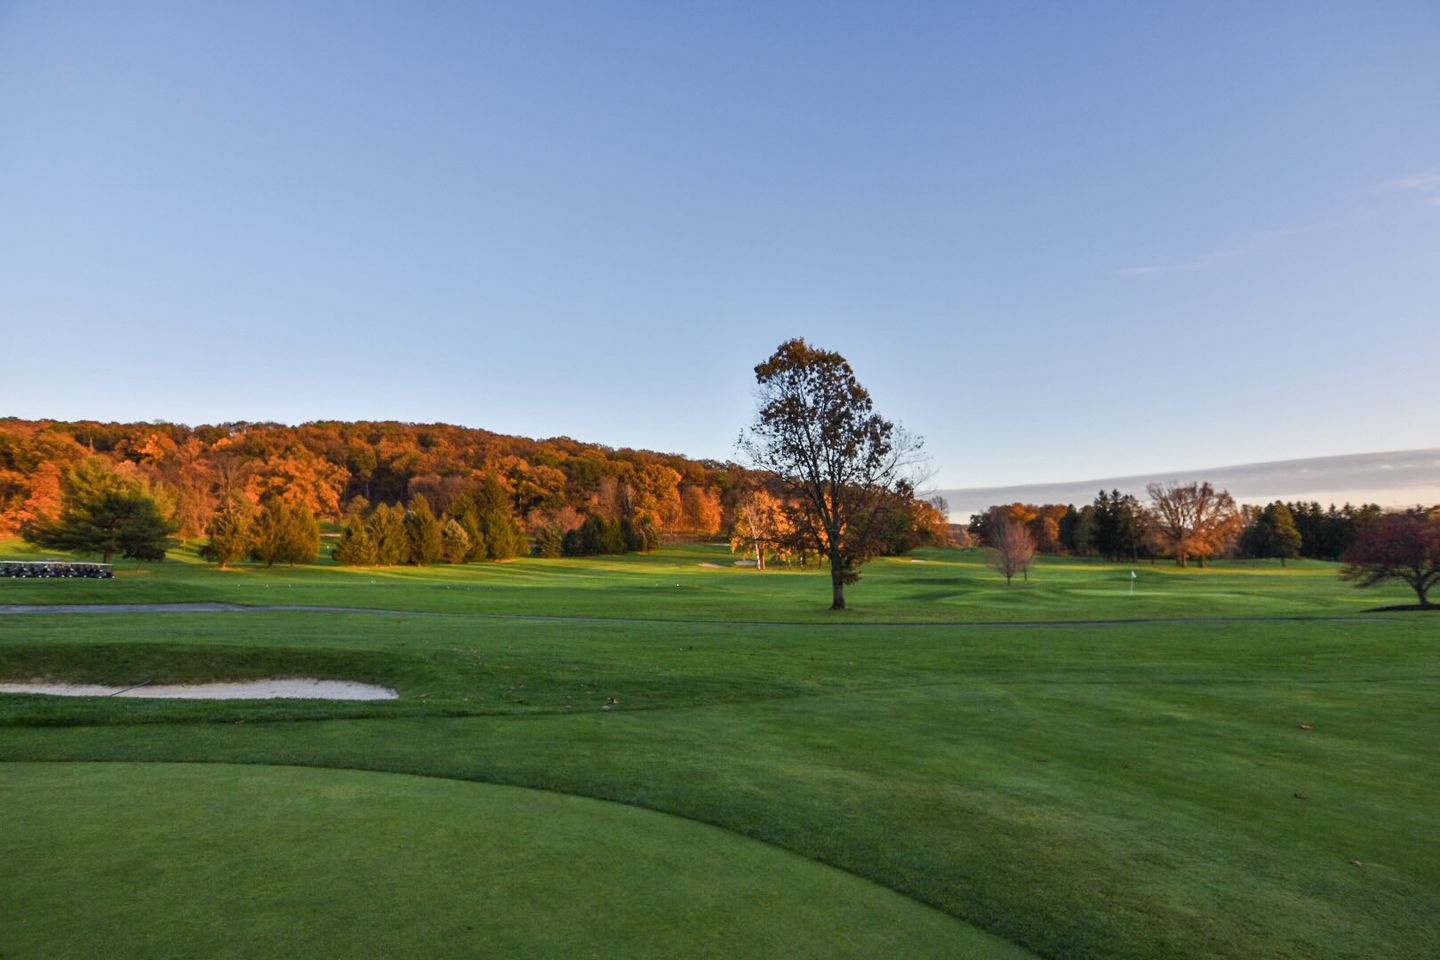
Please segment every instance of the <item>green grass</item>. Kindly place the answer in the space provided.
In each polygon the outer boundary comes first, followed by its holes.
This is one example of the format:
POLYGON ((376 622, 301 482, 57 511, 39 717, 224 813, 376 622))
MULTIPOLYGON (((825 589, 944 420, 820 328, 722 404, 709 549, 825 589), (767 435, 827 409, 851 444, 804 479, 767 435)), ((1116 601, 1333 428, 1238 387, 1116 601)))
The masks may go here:
MULTIPOLYGON (((389 703, 195 703, 0 697, 0 758, 15 761, 171 761, 291 765, 414 774, 404 796, 438 817, 479 781, 607 800, 726 829, 704 835, 654 832, 678 863, 711 847, 750 871, 747 837, 878 884, 1045 957, 1428 957, 1439 938, 1440 854, 1433 817, 1440 804, 1440 617, 1358 612, 1405 599, 1402 591, 1362 591, 1338 582, 1331 564, 1221 564, 1202 571, 1143 565, 1132 597, 1127 566, 1049 561, 1008 591, 976 554, 935 552, 869 566, 846 614, 828 613, 825 575, 700 567, 728 559, 723 550, 695 546, 648 557, 385 571, 244 569, 225 573, 185 560, 112 582, 0 583, 0 603, 201 600, 302 603, 444 614, 305 612, 0 616, 0 676, 125 682, 310 674, 391 684, 402 698, 389 703)), ((859 907, 795 881, 806 905, 763 916, 735 910, 736 956, 805 955, 792 944, 813 942, 816 956, 859 907)), ((73 854, 21 873, 8 865, 67 830, 89 837, 84 848, 137 865, 170 862, 158 849, 127 857, 118 831, 79 829, 106 804, 75 801, 55 810, 52 827, 12 831, 0 868, 0 902, 78 865, 73 854)), ((517 919, 513 954, 587 955, 566 926, 594 893, 546 902, 555 921, 536 920, 534 901, 502 885, 490 893, 517 919)), ((36 778, 22 796, 81 797, 140 790, 166 766, 2 767, 36 778)), ((265 787, 266 765, 241 805, 283 821, 312 822, 307 792, 265 787)), ((172 793, 203 810, 233 789, 234 767, 209 767, 172 793)), ((158 815, 181 850, 211 843, 229 818, 158 815)), ((877 920, 870 955, 941 955, 940 950, 900 942, 877 920)), ((705 955, 702 923, 693 942, 666 928, 658 955, 705 955)), ((399 814, 376 821, 374 843, 410 844, 399 814)), ((1000 947, 943 928, 962 955, 1003 955, 1000 947)), ((525 881, 561 891, 573 879, 560 867, 541 866, 525 881)), ((124 900, 102 876, 79 883, 97 905, 124 900)), ((442 929, 462 901, 442 897, 419 912, 442 929)), ((621 856, 641 839, 619 825, 598 830, 621 856)), ((69 915, 54 903, 29 911, 41 933, 69 915)), ((205 922, 187 914, 174 942, 204 943, 205 922)), ((163 917, 186 899, 157 895, 136 917, 163 917)), ((258 855, 231 848, 223 861, 248 876, 258 855)), ((415 911, 415 902, 388 890, 375 910, 415 911)), ((664 866, 652 882, 694 891, 692 881, 664 866)), ((259 913, 235 921, 264 933, 280 921, 259 913)), ((352 908, 339 894, 322 911, 339 918, 352 908)), ((507 838, 476 834, 465 842, 494 845, 507 838)), ((329 872, 291 867, 321 885, 329 872)), ((615 896, 648 888, 627 878, 615 896)))
POLYGON ((7 922, 0 926, 0 956, 62 958, 127 957, 612 957, 653 958, 758 956, 868 958, 896 951, 926 957, 1027 956, 939 912, 859 878, 733 834, 645 810, 514 788, 368 773, 253 766, 14 764, 0 786, 8 829, 0 837, 0 859, 8 875, 26 878, 6 891, 7 922))
MULTIPOLYGON (((657 555, 571 560, 518 559, 512 562, 448 567, 345 568, 326 563, 291 568, 244 565, 225 571, 199 561, 192 552, 174 553, 175 559, 138 570, 118 563, 116 581, 0 580, 0 604, 211 602, 344 606, 395 610, 610 618, 829 623, 835 620, 815 571, 777 569, 764 573, 732 566, 728 551, 702 545, 668 549, 657 555)), ((1186 570, 1164 563, 1130 565, 1068 560, 1043 560, 1030 583, 1019 579, 1008 589, 979 551, 926 550, 906 558, 879 559, 864 568, 865 580, 850 590, 845 622, 947 622, 1334 615, 1414 600, 1404 587, 1363 591, 1337 580, 1335 565, 1316 561, 1295 562, 1282 571, 1277 561, 1223 562, 1186 570), (1132 593, 1129 573, 1133 568, 1140 576, 1132 593)), ((42 555, 16 541, 0 541, 0 559, 32 559, 42 555)))

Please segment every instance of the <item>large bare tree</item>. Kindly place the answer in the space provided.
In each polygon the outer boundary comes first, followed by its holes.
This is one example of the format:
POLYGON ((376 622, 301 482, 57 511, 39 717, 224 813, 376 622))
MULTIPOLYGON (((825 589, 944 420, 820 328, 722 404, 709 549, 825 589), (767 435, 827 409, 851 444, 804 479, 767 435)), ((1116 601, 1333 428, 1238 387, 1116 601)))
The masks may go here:
POLYGON ((741 437, 738 448, 760 469, 772 474, 783 490, 795 531, 831 565, 832 609, 845 609, 844 586, 859 580, 858 568, 877 550, 872 520, 881 505, 897 495, 914 496, 911 472, 918 467, 922 441, 875 413, 869 392, 859 383, 849 363, 840 354, 813 347, 800 338, 784 342, 771 357, 756 367, 758 410, 754 421, 741 437))
POLYGON ((1160 546, 1175 559, 1180 568, 1186 567, 1191 556, 1197 557, 1203 567, 1205 557, 1222 551, 1228 539, 1237 533, 1241 518, 1234 500, 1226 491, 1216 491, 1209 482, 1182 484, 1172 481, 1166 484, 1151 483, 1146 487, 1152 501, 1151 515, 1152 529, 1160 546))

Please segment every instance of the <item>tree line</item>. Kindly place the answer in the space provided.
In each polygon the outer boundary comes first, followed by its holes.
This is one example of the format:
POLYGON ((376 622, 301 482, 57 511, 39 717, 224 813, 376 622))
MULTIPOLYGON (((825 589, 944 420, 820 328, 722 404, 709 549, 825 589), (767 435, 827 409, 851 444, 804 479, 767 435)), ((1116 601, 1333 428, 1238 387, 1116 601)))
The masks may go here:
POLYGON ((1183 568, 1194 558, 1202 567, 1207 557, 1287 560, 1304 557, 1342 562, 1340 576, 1361 586, 1400 581, 1415 591, 1420 609, 1435 609, 1428 592, 1440 579, 1440 506, 1387 512, 1374 504, 1323 509, 1316 503, 1273 502, 1264 506, 1237 506, 1230 494, 1207 483, 1148 485, 1149 503, 1143 504, 1133 495, 1101 491, 1092 504, 1078 510, 1074 506, 1015 504, 994 507, 972 517, 967 534, 991 550, 992 563, 1010 584, 1017 573, 1026 576, 1036 552, 1100 556, 1113 561, 1168 556, 1183 568))
POLYGON ((1210 483, 1149 484, 1147 502, 1117 490, 1099 492, 1093 502, 1078 508, 1072 504, 1011 504, 994 506, 971 517, 966 534, 981 545, 991 546, 1003 518, 1021 527, 1032 541, 1035 553, 1102 558, 1113 561, 1171 558, 1182 567, 1214 557, 1287 560, 1305 558, 1339 561, 1356 541, 1359 529, 1383 513, 1376 504, 1323 508, 1317 503, 1276 501, 1264 506, 1239 506, 1227 491, 1215 489, 1210 483))
POLYGON ((266 562, 307 562, 317 557, 320 543, 307 532, 319 519, 345 524, 337 558, 344 563, 430 563, 463 556, 463 560, 501 559, 527 552, 530 538, 541 556, 589 555, 654 549, 664 536, 713 537, 730 528, 737 499, 753 485, 753 473, 735 464, 583 443, 565 437, 539 441, 442 424, 322 422, 292 427, 264 422, 192 427, 177 424, 30 421, 0 419, 0 535, 17 532, 58 549, 160 560, 170 537, 204 541, 204 553, 228 563, 250 558, 266 562), (84 501, 80 487, 108 477, 107 503, 84 501), (403 545, 393 530, 407 522, 419 541, 403 545))
POLYGON ((446 512, 437 514, 424 494, 416 494, 405 507, 381 503, 366 514, 357 500, 332 556, 338 563, 355 566, 411 564, 421 566, 442 563, 455 564, 488 560, 505 560, 529 552, 525 534, 514 516, 505 491, 494 477, 458 491, 446 512))

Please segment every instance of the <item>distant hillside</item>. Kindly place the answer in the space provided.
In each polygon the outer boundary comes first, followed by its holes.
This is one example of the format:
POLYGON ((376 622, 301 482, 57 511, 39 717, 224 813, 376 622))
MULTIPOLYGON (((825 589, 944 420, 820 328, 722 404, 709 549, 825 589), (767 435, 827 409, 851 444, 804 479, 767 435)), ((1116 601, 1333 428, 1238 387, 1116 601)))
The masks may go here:
POLYGON ((536 440, 451 425, 386 422, 315 422, 293 427, 270 423, 232 423, 191 427, 179 424, 34 421, 0 418, 0 534, 13 532, 28 519, 58 511, 61 475, 86 457, 101 457, 146 480, 169 500, 185 536, 199 535, 223 497, 241 495, 256 500, 273 495, 304 504, 318 516, 337 517, 354 503, 402 502, 421 492, 439 513, 457 493, 489 477, 497 477, 510 496, 515 514, 528 524, 543 523, 565 510, 572 523, 575 512, 645 511, 667 530, 711 534, 720 531, 730 494, 747 475, 739 466, 643 450, 615 449, 565 438, 536 440))
POLYGON ((943 490, 953 521, 961 522, 992 505, 1017 502, 1088 504, 1099 490, 1115 489, 1144 498, 1147 483, 1171 481, 1208 481, 1247 504, 1277 500, 1334 503, 1376 503, 1386 507, 1440 504, 1440 449, 1427 449, 1269 462, 1067 482, 943 490))

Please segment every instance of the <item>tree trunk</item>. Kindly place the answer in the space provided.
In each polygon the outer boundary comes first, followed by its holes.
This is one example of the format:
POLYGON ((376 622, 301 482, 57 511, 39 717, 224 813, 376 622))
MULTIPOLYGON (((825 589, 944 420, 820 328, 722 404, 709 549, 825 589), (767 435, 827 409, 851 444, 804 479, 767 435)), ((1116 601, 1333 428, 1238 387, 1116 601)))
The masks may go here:
POLYGON ((107 548, 102 551, 102 562, 108 565, 111 561, 112 555, 112 549, 107 548))
POLYGON ((1422 608, 1432 606, 1428 600, 1428 593, 1429 585, 1422 583, 1414 587, 1416 591, 1419 600, 1419 604, 1422 608))
POLYGON ((835 571, 832 568, 832 577, 833 599, 830 610, 844 610, 846 606, 844 596, 843 572, 835 571))

